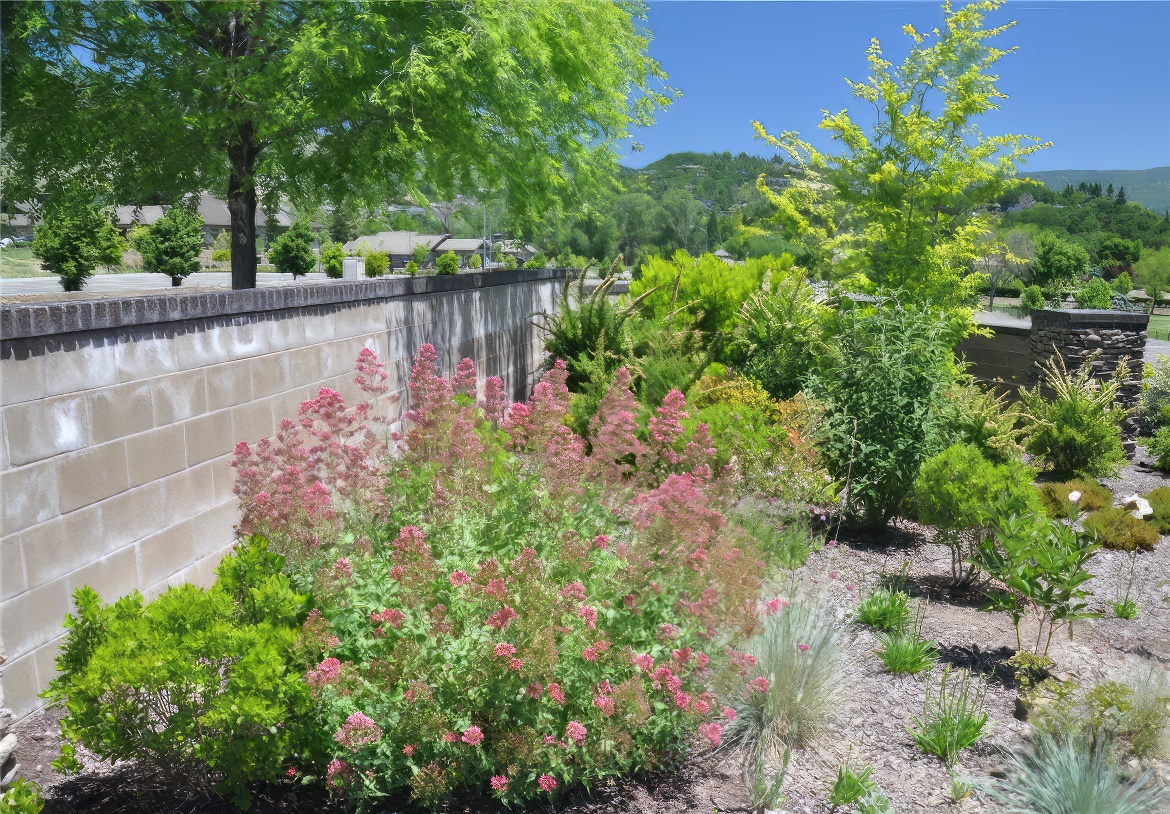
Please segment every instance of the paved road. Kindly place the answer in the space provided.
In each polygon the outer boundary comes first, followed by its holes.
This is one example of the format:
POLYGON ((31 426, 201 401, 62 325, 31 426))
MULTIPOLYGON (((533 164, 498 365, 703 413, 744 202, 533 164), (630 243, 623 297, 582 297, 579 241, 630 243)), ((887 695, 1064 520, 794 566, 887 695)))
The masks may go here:
MULTIPOLYGON (((83 292, 107 293, 120 292, 145 292, 172 288, 170 278, 162 274, 140 273, 123 274, 100 274, 90 278, 83 292)), ((12 279, 0 279, 0 296, 12 296, 28 294, 46 294, 62 292, 58 277, 47 277, 12 279)), ((231 287, 231 272, 199 272, 185 279, 181 289, 212 287, 231 287)), ((259 273, 256 278, 259 286, 286 284, 294 281, 291 275, 280 273, 259 273)), ((319 282, 329 280, 324 273, 309 273, 297 282, 319 282)))
POLYGON ((1151 364, 1155 363, 1160 356, 1166 356, 1170 357, 1170 341, 1163 340, 1147 339, 1144 354, 1144 361, 1151 364))

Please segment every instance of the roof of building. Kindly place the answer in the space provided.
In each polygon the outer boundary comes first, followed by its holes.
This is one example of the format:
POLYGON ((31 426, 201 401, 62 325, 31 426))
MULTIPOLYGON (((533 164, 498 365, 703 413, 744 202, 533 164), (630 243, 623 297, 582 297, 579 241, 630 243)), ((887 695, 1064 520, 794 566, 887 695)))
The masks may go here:
POLYGON ((446 239, 447 235, 429 235, 405 231, 386 231, 371 235, 361 236, 344 244, 344 248, 348 251, 354 251, 363 241, 371 250, 399 256, 412 254, 416 246, 425 245, 428 251, 434 250, 436 246, 446 239))
POLYGON ((443 252, 450 250, 456 252, 473 252, 481 250, 484 242, 482 238, 447 238, 437 247, 436 251, 443 252))
MULTIPOLYGON (((198 213, 203 219, 205 227, 216 229, 231 229, 231 218, 226 202, 202 192, 198 205, 198 213)), ((137 207, 130 205, 116 207, 117 227, 128 228, 134 225, 151 225, 162 217, 168 207, 154 205, 137 207)), ((291 226, 294 220, 291 214, 282 208, 275 212, 271 218, 258 208, 256 214, 256 227, 263 227, 270 224, 285 228, 291 226)))

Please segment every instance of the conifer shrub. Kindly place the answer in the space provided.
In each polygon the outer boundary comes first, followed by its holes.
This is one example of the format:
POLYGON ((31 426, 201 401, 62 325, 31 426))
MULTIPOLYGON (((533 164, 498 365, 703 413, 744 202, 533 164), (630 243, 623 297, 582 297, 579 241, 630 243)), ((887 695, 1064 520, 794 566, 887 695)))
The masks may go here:
POLYGON ((459 258, 452 250, 440 255, 436 262, 436 269, 439 274, 450 275, 457 274, 459 267, 459 258))
POLYGON ((1148 521, 1153 527, 1163 534, 1170 533, 1170 487, 1162 486, 1156 488, 1145 496, 1151 506, 1153 513, 1148 521))
POLYGON ((390 268, 390 260, 388 255, 384 252, 377 251, 365 254, 365 273, 368 278, 374 278, 382 276, 388 272, 390 268))
MULTIPOLYGON (((303 625, 296 646, 313 706, 312 764, 298 766, 359 806, 387 793, 407 794, 421 805, 435 807, 455 793, 478 793, 511 804, 550 797, 570 785, 658 764, 697 733, 712 747, 721 743, 724 716, 715 689, 745 693, 749 658, 734 648, 759 627, 756 605, 763 558, 752 536, 727 524, 728 485, 717 476, 706 428, 683 431, 688 417, 683 394, 672 391, 641 430, 628 372, 620 369, 589 425, 590 442, 568 429, 567 367, 559 361, 535 388, 530 402, 507 405, 500 379, 488 378, 480 394, 472 361, 463 359, 451 380, 438 376, 435 350, 426 344, 415 359, 403 432, 376 423, 371 402, 347 409, 337 393, 325 389, 271 440, 236 448, 243 531, 264 533, 287 559, 285 570, 298 590, 311 591, 316 606, 303 625)), ((372 397, 384 394, 386 377, 376 357, 366 350, 359 360, 359 383, 372 397)))
POLYGON ((1113 494, 1098 481, 1085 479, 1074 479, 1063 482, 1051 482, 1039 484, 1035 487, 1037 495, 1045 511, 1050 517, 1067 518, 1075 511, 1090 512, 1111 506, 1113 502, 1113 494), (1070 500, 1070 496, 1075 494, 1079 495, 1075 504, 1070 500))
POLYGON ((1042 289, 1037 285, 1030 285, 1024 289, 1021 295, 1021 307, 1028 312, 1045 308, 1045 298, 1042 289))
POLYGON ((1106 548, 1121 551, 1151 551, 1159 540, 1158 530, 1149 523, 1134 516, 1123 507, 1107 507, 1091 513, 1084 520, 1085 531, 1093 536, 1106 548))

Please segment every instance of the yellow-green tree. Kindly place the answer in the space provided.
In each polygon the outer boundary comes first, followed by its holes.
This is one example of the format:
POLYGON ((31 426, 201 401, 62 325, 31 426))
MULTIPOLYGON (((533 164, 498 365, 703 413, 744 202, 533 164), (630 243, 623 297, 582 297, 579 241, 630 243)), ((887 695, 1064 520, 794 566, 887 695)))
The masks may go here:
POLYGON ((790 130, 773 137, 756 121, 757 136, 786 153, 798 168, 792 185, 778 193, 768 189, 761 177, 758 188, 777 208, 776 221, 788 234, 811 248, 820 272, 837 279, 859 272, 880 286, 901 288, 917 299, 950 304, 960 292, 959 278, 981 252, 976 238, 990 230, 990 216, 982 209, 1011 185, 1019 164, 1030 154, 1049 145, 1027 135, 984 136, 975 122, 982 114, 997 109, 1005 95, 996 87, 995 63, 1015 48, 999 49, 989 42, 1015 24, 985 28, 984 15, 997 9, 1003 0, 984 0, 956 10, 948 0, 943 6, 945 24, 924 35, 908 24, 902 28, 914 44, 900 67, 886 59, 876 38, 867 52, 871 74, 865 82, 847 80, 856 98, 874 106, 875 122, 867 131, 844 110, 836 114, 825 111, 821 125, 843 149, 838 155, 822 153, 790 130))

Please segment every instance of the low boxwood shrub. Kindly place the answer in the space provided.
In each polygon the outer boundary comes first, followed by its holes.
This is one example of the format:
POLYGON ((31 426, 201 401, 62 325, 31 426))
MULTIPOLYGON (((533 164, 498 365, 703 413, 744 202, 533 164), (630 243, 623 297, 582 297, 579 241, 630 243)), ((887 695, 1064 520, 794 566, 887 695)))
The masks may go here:
POLYGON ((66 742, 56 768, 65 771, 80 770, 74 747, 83 746, 105 761, 133 760, 138 770, 153 771, 174 785, 204 793, 213 789, 231 795, 242 808, 250 801, 249 782, 278 779, 304 741, 310 694, 293 657, 293 646, 305 612, 305 597, 294 592, 287 577, 278 572, 284 562, 257 537, 220 562, 217 583, 209 590, 187 584, 173 587, 149 604, 136 592, 106 606, 88 586, 75 591, 76 615, 66 616, 67 635, 57 660, 58 675, 43 695, 68 711, 60 726, 66 742))
POLYGON ((438 257, 436 264, 437 274, 452 275, 458 272, 460 262, 458 256, 452 251, 448 251, 438 257))
POLYGON ((1036 486, 1036 493, 1046 513, 1051 517, 1065 518, 1069 516, 1073 509, 1069 496, 1075 492, 1080 495, 1075 508, 1082 512, 1090 512, 1111 506, 1113 502, 1112 493, 1099 482, 1085 479, 1075 479, 1067 481, 1043 483, 1036 486))
POLYGON ((374 278, 382 276, 390 270, 390 261, 389 257, 385 252, 375 251, 365 255, 365 273, 368 278, 374 278))
POLYGON ((1127 509, 1119 507, 1108 507, 1091 513, 1084 520, 1085 531, 1094 536, 1105 548, 1122 551, 1151 551, 1159 539, 1158 531, 1150 524, 1132 515, 1127 509))
MULTIPOLYGON (((756 630, 762 556, 753 538, 725 521, 729 490, 713 475, 711 443, 702 426, 687 436, 685 399, 674 390, 640 430, 628 373, 617 376, 590 424, 590 444, 569 429, 568 369, 559 362, 535 388, 530 403, 506 405, 500 379, 488 378, 478 402, 474 364, 464 359, 451 380, 437 375, 435 348, 425 345, 414 362, 405 430, 382 443, 368 403, 348 410, 336 392, 324 389, 274 440, 238 447, 236 464, 245 531, 264 532, 287 558, 286 572, 317 604, 297 640, 313 702, 315 761, 298 767, 361 807, 388 793, 405 794, 424 806, 438 806, 457 791, 493 795, 506 804, 547 797, 570 785, 659 764, 697 732, 713 746, 723 739, 715 687, 743 695, 755 658, 733 648, 756 630)), ((360 383, 372 394, 386 391, 381 363, 367 350, 359 360, 360 383)))

